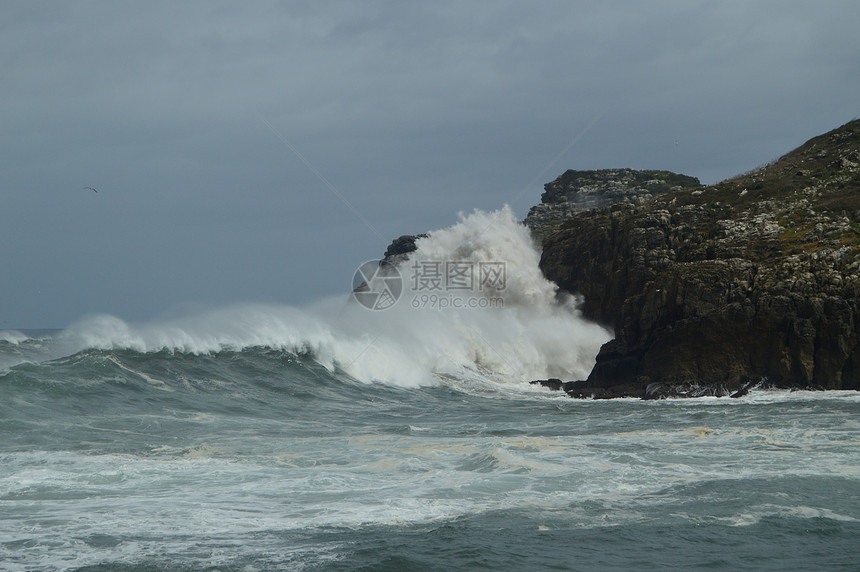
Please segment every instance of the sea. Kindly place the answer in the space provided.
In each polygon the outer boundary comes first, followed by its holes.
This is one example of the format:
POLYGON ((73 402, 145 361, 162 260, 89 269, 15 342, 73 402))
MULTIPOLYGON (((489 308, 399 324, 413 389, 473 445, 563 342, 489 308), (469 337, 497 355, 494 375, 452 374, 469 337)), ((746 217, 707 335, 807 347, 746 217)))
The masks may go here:
POLYGON ((744 398, 577 400, 530 383, 537 378, 584 379, 611 332, 580 317, 576 298, 562 294, 539 273, 539 253, 525 228, 505 209, 461 215, 459 222, 417 241, 418 250, 395 270, 378 263, 360 266, 353 281, 358 290, 303 306, 244 303, 144 322, 129 322, 112 315, 89 315, 59 331, 7 330, 0 332, 0 570, 176 571, 645 570, 859 570, 860 561, 860 392, 754 390, 744 398))

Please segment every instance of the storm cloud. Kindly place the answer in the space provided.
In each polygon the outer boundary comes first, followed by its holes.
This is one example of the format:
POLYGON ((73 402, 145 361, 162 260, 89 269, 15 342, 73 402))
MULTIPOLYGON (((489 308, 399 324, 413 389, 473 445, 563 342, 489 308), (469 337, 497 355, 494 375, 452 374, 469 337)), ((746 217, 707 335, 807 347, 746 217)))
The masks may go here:
POLYGON ((521 217, 539 200, 543 184, 566 170, 618 167, 669 169, 712 183, 768 162, 809 138, 860 116, 860 9, 856 2, 661 2, 484 1, 409 3, 381 0, 362 2, 5 2, 0 9, 2 167, 0 179, 0 328, 60 327, 95 311, 140 321, 193 306, 259 301, 297 304, 349 290, 354 269, 365 260, 379 257, 392 238, 452 224, 458 211, 499 208, 508 202, 521 217))

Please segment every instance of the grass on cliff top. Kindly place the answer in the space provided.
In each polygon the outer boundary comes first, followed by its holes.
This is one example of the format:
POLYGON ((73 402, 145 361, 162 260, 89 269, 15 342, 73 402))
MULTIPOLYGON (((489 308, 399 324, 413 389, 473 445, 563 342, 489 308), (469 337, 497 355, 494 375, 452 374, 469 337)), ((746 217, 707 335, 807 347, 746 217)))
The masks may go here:
POLYGON ((755 203, 771 200, 783 203, 791 203, 806 199, 815 211, 848 217, 856 222, 860 219, 860 120, 854 120, 836 129, 814 138, 766 166, 701 189, 677 191, 663 196, 664 201, 673 201, 679 206, 690 204, 695 205, 719 204, 735 211, 744 210, 755 203))
POLYGON ((568 170, 551 182, 545 185, 544 202, 550 201, 555 197, 564 194, 569 187, 591 182, 599 184, 616 178, 617 174, 622 172, 630 176, 629 187, 645 189, 653 195, 664 193, 678 186, 685 189, 702 187, 698 178, 663 170, 638 170, 622 168, 622 169, 578 170, 568 170))
POLYGON ((646 176, 642 182, 660 180, 662 184, 653 184, 648 186, 655 192, 664 192, 676 187, 681 187, 686 189, 697 188, 702 186, 698 178, 693 177, 664 170, 645 170, 641 172, 646 176))
POLYGON ((854 120, 836 129, 814 138, 768 165, 710 186, 667 193, 658 198, 658 204, 669 206, 699 205, 710 212, 709 222, 703 230, 707 235, 716 232, 717 219, 733 218, 745 212, 774 214, 783 230, 778 237, 779 250, 788 253, 812 252, 825 247, 849 246, 860 249, 860 120, 854 120), (831 233, 824 236, 814 230, 819 222, 839 220, 846 216, 850 222, 846 230, 831 233))

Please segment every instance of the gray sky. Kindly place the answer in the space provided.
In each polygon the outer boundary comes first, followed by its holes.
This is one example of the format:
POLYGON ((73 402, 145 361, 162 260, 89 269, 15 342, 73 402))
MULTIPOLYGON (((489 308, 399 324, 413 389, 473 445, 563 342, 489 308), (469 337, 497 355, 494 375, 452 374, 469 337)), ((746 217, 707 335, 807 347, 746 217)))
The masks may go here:
POLYGON ((105 312, 134 321, 235 302, 256 301, 298 304, 349 290, 353 272, 361 262, 380 256, 393 237, 451 225, 459 212, 511 205, 521 218, 539 200, 543 185, 566 170, 619 167, 669 169, 713 182, 756 167, 860 114, 860 2, 847 1, 482 1, 148 2, 7 0, 0 5, 0 147, 0 328, 62 327, 88 314, 105 312))

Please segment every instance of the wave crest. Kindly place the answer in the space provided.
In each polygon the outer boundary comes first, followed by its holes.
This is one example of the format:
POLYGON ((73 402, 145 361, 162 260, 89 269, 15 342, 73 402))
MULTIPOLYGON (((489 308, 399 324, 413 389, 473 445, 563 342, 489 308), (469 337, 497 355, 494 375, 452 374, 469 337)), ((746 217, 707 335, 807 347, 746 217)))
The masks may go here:
POLYGON ((454 226, 433 232, 416 242, 417 249, 401 267, 405 287, 397 304, 384 311, 370 311, 358 304, 329 299, 304 309, 282 305, 242 304, 179 319, 147 324, 129 324, 114 316, 100 315, 83 320, 63 332, 58 339, 69 349, 129 349, 141 352, 176 351, 200 354, 262 346, 308 355, 331 370, 338 369, 359 380, 402 386, 421 386, 453 379, 524 387, 524 381, 545 377, 582 378, 589 373, 599 346, 612 337, 606 330, 581 318, 571 297, 558 298, 556 286, 544 278, 538 266, 540 256, 526 228, 518 222, 508 207, 490 213, 477 211, 461 217, 454 226), (503 286, 456 292, 472 300, 493 297, 504 301, 499 307, 419 308, 411 301, 421 294, 420 284, 408 275, 411 267, 434 262, 502 263, 507 277, 503 286))

